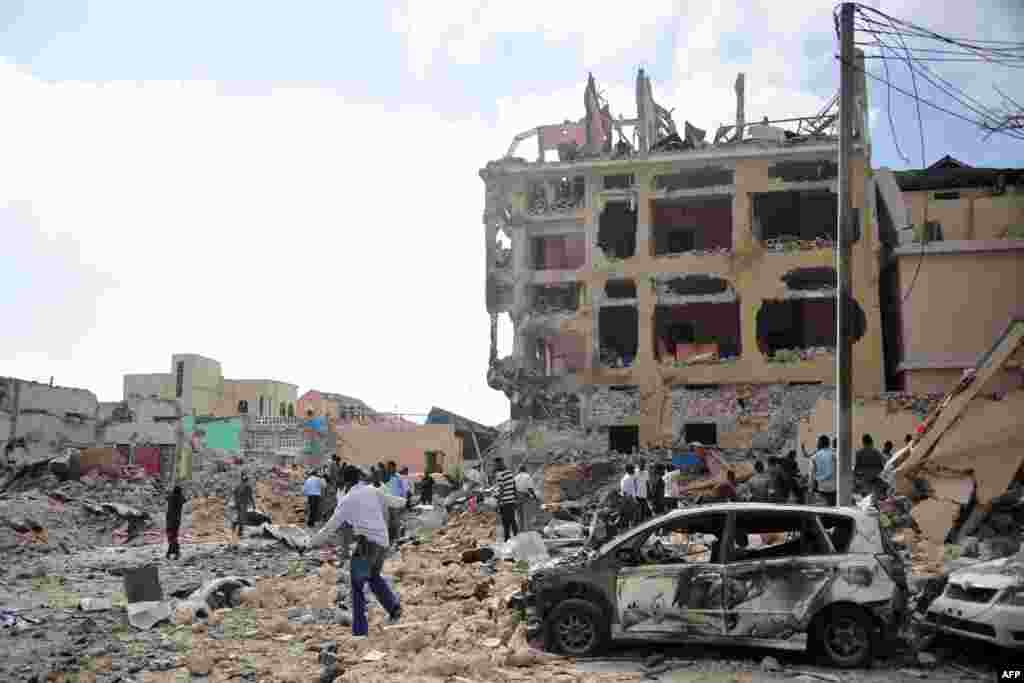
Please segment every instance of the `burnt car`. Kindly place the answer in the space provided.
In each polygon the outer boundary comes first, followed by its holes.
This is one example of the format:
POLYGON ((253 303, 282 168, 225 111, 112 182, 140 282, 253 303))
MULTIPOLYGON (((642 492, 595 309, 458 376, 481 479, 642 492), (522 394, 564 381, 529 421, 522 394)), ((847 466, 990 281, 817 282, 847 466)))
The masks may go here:
POLYGON ((926 623, 936 630, 987 642, 1010 649, 1024 649, 1024 557, 1016 556, 972 565, 952 573, 942 594, 931 603, 926 614, 926 623))
POLYGON ((895 634, 906 607, 907 590, 905 567, 874 514, 855 509, 750 503, 721 503, 674 511, 624 533, 600 546, 536 565, 511 604, 526 611, 528 638, 532 641, 543 638, 546 648, 574 656, 597 654, 611 639, 656 642, 724 641, 752 645, 770 645, 807 633, 807 646, 839 667, 858 667, 869 663, 882 642, 895 634))

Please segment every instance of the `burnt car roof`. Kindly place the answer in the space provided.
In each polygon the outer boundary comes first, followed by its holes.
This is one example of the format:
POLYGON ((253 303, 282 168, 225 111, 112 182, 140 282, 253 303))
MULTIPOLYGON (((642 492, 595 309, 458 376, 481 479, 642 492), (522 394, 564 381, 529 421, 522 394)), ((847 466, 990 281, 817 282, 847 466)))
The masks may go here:
POLYGON ((707 504, 675 510, 653 519, 624 532, 602 544, 599 551, 603 552, 616 543, 632 537, 636 534, 674 519, 715 512, 723 513, 745 511, 785 512, 823 514, 838 514, 855 519, 859 522, 866 522, 877 518, 877 515, 852 506, 834 507, 791 504, 729 502, 707 504))

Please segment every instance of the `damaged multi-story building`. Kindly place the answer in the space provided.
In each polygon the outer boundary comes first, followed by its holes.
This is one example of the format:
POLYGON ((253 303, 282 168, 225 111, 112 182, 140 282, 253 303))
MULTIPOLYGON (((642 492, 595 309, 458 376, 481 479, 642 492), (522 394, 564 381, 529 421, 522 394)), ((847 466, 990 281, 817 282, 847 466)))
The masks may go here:
MULTIPOLYGON (((776 448, 795 437, 795 423, 835 381, 836 297, 835 256, 839 149, 835 100, 816 115, 749 124, 744 117, 744 75, 736 80, 736 123, 719 128, 712 139, 687 121, 679 128, 669 112, 653 100, 650 78, 640 69, 636 83, 636 117, 615 117, 591 76, 586 87, 583 119, 538 127, 517 136, 507 154, 479 171, 485 185, 486 291, 492 321, 489 384, 511 398, 513 419, 554 420, 583 429, 590 437, 617 451, 694 441, 729 448, 776 448), (508 314, 515 332, 512 355, 498 358, 497 320, 508 314), (515 156, 519 142, 537 139, 538 158, 532 161, 515 156)), ((881 249, 866 114, 866 88, 858 84, 851 180, 856 226, 852 247, 854 395, 875 395, 885 390, 879 287, 881 249)))

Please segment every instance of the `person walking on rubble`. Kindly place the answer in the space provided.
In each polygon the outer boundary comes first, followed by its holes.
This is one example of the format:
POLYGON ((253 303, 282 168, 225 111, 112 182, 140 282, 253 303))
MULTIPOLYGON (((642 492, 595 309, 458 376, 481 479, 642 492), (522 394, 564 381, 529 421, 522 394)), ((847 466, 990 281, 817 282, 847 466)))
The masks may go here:
POLYGON ((182 517, 182 510, 186 500, 181 485, 175 485, 167 499, 166 524, 166 533, 168 544, 166 559, 180 559, 179 533, 182 517))
POLYGON ((869 434, 864 434, 862 438, 863 447, 854 454, 854 480, 857 487, 865 495, 877 489, 878 480, 886 463, 886 458, 874 446, 873 437, 869 434))
POLYGON ((622 520, 623 526, 627 529, 632 527, 637 521, 637 502, 638 494, 637 481, 634 473, 635 471, 633 464, 628 464, 625 468, 625 473, 620 481, 620 490, 622 509, 622 520))
POLYGON ((660 463, 654 466, 654 471, 651 476, 651 481, 648 493, 648 501, 651 505, 651 514, 659 517, 665 513, 665 466, 660 463))
POLYGON ((637 522, 643 522, 650 518, 650 511, 648 499, 649 491, 650 474, 647 469, 646 462, 640 460, 636 474, 637 494, 637 522))
POLYGON ((521 465, 514 479, 517 498, 517 526, 522 531, 528 530, 528 526, 526 516, 526 507, 528 503, 537 498, 532 479, 528 473, 525 465, 521 465))
POLYGON ((306 498, 307 503, 306 508, 307 527, 313 528, 319 520, 318 516, 320 503, 323 492, 324 482, 315 471, 310 471, 303 485, 303 494, 306 498))
POLYGON ((234 499, 236 510, 236 520, 233 528, 235 529, 239 537, 241 537, 243 528, 246 524, 247 520, 248 512, 256 507, 253 489, 249 482, 247 473, 243 472, 240 479, 240 483, 236 488, 234 492, 234 499))
POLYGON ((814 483, 816 492, 824 499, 827 506, 834 507, 836 503, 835 458, 835 451, 830 447, 831 442, 827 435, 821 435, 818 440, 817 449, 812 456, 813 472, 814 483))
POLYGON ((517 500, 515 480, 511 471, 506 469, 503 459, 496 457, 494 462, 495 470, 495 478, 498 489, 497 497, 504 537, 506 542, 519 533, 518 523, 516 517, 516 504, 517 500))
POLYGON ((755 473, 751 479, 745 484, 746 492, 746 496, 753 502, 770 502, 772 499, 772 482, 771 477, 767 474, 765 466, 763 461, 757 460, 754 465, 755 473))
POLYGON ((428 471, 423 474, 420 486, 420 505, 432 505, 433 501, 433 494, 434 480, 431 473, 428 471))
MULTIPOLYGON (((366 638, 368 633, 366 590, 367 584, 389 616, 388 623, 393 624, 399 621, 402 611, 400 600, 381 575, 384 560, 391 542, 385 517, 385 508, 402 508, 406 500, 388 495, 384 489, 376 488, 361 480, 358 469, 349 466, 343 473, 344 484, 350 488, 349 493, 340 498, 334 513, 321 530, 312 536, 308 542, 308 548, 324 545, 341 528, 348 528, 356 546, 349 562, 349 584, 351 588, 352 618, 352 634, 357 638, 366 638)), ((338 595, 335 601, 340 607, 344 605, 345 589, 341 567, 348 554, 347 543, 342 543, 346 546, 344 559, 339 545, 338 595)))

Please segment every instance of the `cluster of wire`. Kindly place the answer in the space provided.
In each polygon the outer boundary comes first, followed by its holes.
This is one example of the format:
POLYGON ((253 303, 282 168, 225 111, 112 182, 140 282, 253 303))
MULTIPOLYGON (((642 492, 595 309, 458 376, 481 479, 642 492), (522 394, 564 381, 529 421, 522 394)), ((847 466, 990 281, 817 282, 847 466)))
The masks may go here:
POLYGON ((885 85, 887 92, 887 114, 895 145, 900 156, 910 161, 900 148, 892 112, 892 91, 911 97, 916 107, 923 168, 926 158, 921 107, 926 106, 980 127, 987 136, 997 133, 1024 141, 1024 107, 995 87, 1002 100, 1000 108, 982 103, 936 71, 937 65, 974 64, 1013 69, 1024 69, 1024 42, 959 38, 944 35, 861 4, 855 4, 855 36, 864 40, 854 40, 864 51, 864 59, 881 61, 885 76, 878 75, 867 69, 863 69, 866 76, 885 85), (889 62, 898 62, 909 70, 912 91, 894 85, 889 62), (949 99, 948 106, 940 105, 921 96, 920 89, 926 82, 949 99))
MULTIPOLYGON (((893 142, 899 155, 909 164, 910 159, 901 149, 893 115, 892 92, 896 91, 912 99, 916 107, 922 169, 927 167, 922 104, 974 125, 985 131, 985 137, 997 133, 1024 141, 1024 107, 995 87, 1002 100, 1002 110, 982 103, 936 72, 935 64, 975 64, 1014 69, 1024 69, 1024 42, 954 38, 887 14, 875 8, 854 3, 854 44, 862 48, 864 59, 881 61, 885 76, 880 76, 857 64, 852 65, 870 78, 886 86, 886 110, 893 142), (910 76, 912 91, 894 84, 889 62, 897 62, 906 67, 910 76), (926 82, 951 101, 949 106, 943 106, 922 97, 919 90, 926 82), (949 108, 959 105, 960 112, 949 108)), ((920 257, 911 283, 902 300, 906 303, 914 289, 923 261, 925 242, 922 238, 920 257)), ((839 31, 838 5, 834 17, 837 35, 839 31)))

